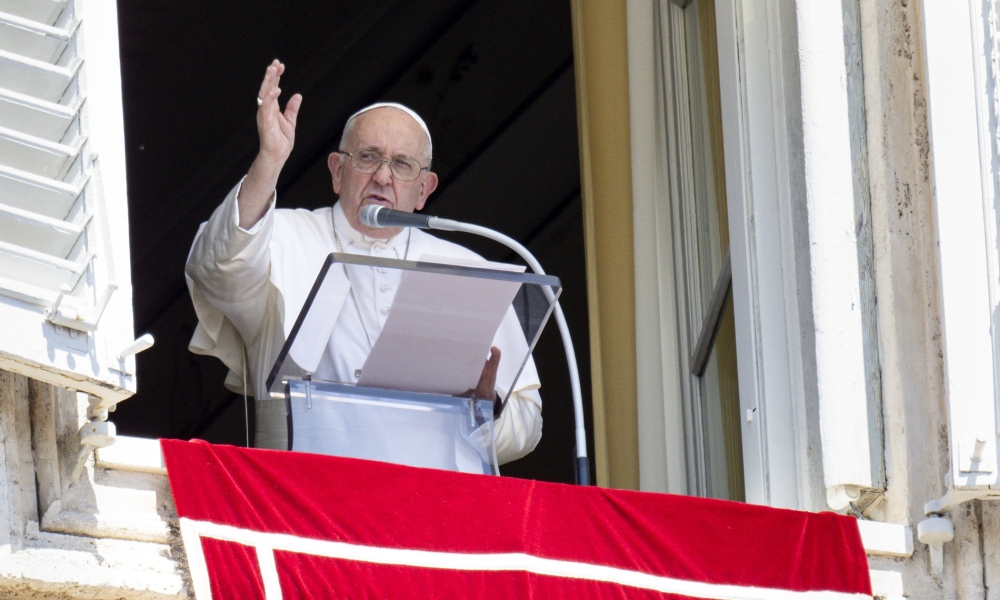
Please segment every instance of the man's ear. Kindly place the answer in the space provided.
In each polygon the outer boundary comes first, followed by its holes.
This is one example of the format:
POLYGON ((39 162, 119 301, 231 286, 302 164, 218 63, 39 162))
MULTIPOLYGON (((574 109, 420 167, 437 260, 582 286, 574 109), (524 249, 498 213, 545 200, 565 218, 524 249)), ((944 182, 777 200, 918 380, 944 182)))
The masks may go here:
POLYGON ((427 172, 429 173, 425 176, 421 185, 421 191, 415 206, 415 210, 422 210, 430 194, 437 188, 438 182, 438 176, 432 172, 427 172))
POLYGON ((338 195, 340 194, 341 180, 343 165, 340 152, 333 152, 328 157, 327 163, 332 179, 333 192, 338 195))

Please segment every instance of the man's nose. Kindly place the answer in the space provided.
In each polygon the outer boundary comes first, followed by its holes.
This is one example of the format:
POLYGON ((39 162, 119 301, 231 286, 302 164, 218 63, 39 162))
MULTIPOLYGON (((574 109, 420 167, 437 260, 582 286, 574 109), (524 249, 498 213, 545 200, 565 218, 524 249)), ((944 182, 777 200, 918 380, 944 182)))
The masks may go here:
POLYGON ((373 175, 373 179, 380 185, 386 186, 392 183, 392 176, 390 167, 388 162, 383 161, 373 175))

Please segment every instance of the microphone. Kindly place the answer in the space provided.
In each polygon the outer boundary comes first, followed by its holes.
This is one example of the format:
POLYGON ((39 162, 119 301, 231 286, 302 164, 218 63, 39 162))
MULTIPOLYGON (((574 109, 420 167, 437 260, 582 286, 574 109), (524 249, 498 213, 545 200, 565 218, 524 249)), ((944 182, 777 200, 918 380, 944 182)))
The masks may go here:
POLYGON ((423 229, 432 228, 431 220, 435 217, 391 209, 375 204, 363 206, 359 214, 359 220, 363 225, 374 228, 397 227, 413 227, 423 229))

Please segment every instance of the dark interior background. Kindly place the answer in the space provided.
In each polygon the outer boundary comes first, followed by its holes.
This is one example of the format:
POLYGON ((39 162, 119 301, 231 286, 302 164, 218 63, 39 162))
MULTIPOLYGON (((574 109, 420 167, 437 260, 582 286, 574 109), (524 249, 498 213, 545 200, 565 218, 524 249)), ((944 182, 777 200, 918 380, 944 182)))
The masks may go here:
MULTIPOLYGON (((570 13, 567 0, 480 0, 287 2, 218 0, 211 2, 146 1, 118 3, 127 150, 135 324, 137 334, 153 333, 157 345, 138 356, 139 393, 119 407, 113 418, 121 434, 205 440, 242 445, 246 438, 243 398, 223 389, 225 369, 216 359, 189 354, 186 346, 197 323, 183 277, 183 265, 196 230, 248 168, 256 152, 255 96, 266 65, 276 56, 286 63, 282 103, 296 91, 304 95, 294 149, 278 184, 278 206, 316 208, 335 202, 324 159, 337 145, 347 116, 374 101, 399 101, 413 108, 426 119, 434 140, 434 168, 442 182, 423 212, 485 225, 509 234, 530 248, 548 272, 563 279, 563 308, 573 330, 590 426, 590 380, 586 290, 570 13)), ((542 380, 544 435, 534 453, 501 469, 505 475, 572 482, 573 428, 571 395, 561 343, 553 320, 534 353, 542 380)), ((505 248, 477 237, 450 237, 492 260, 518 262, 505 248)))

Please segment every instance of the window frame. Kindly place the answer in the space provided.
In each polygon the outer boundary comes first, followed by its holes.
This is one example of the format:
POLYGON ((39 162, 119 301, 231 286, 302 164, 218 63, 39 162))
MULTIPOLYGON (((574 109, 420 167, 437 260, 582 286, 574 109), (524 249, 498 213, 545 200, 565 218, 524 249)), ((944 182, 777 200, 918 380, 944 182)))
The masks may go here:
MULTIPOLYGON (((807 177, 803 164, 803 99, 799 73, 798 5, 757 0, 716 0, 716 14, 732 277, 732 295, 735 309, 746 497, 749 502, 810 510, 826 510, 828 481, 876 490, 885 487, 878 467, 883 459, 880 419, 870 428, 871 413, 881 408, 866 392, 866 352, 877 348, 877 339, 851 345, 849 376, 859 392, 851 396, 850 408, 821 421, 819 404, 834 408, 839 400, 833 387, 816 379, 817 344, 831 344, 816 327, 817 318, 857 324, 856 338, 863 339, 862 327, 852 303, 816 304, 813 299, 809 248, 817 234, 809 228, 807 177), (849 422, 868 443, 854 448, 833 430, 849 422)), ((655 84, 647 81, 655 63, 654 32, 641 21, 653 21, 652 6, 638 1, 628 3, 633 166, 640 455, 641 489, 691 494, 698 489, 691 484, 691 444, 678 439, 677 423, 682 414, 687 359, 678 353, 684 335, 677 323, 681 304, 674 260, 677 233, 669 228, 669 183, 649 158, 663 152, 664 127, 656 110, 655 84)), ((853 251, 837 258, 860 276, 857 252, 853 251)), ((857 182, 848 177, 846 198, 855 198, 857 182)), ((850 161, 850 142, 843 147, 850 161)))

